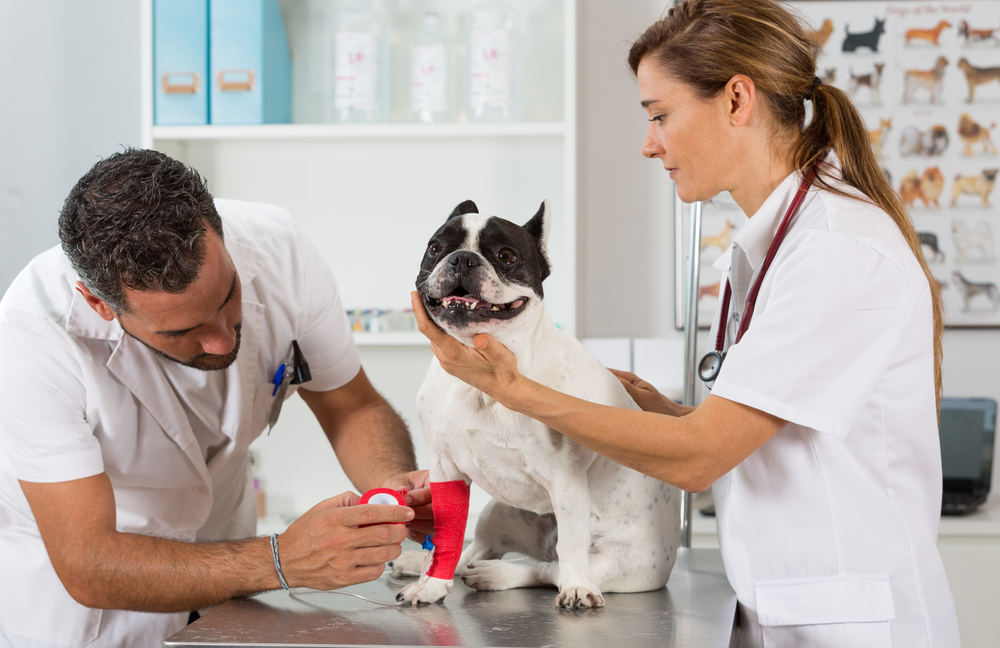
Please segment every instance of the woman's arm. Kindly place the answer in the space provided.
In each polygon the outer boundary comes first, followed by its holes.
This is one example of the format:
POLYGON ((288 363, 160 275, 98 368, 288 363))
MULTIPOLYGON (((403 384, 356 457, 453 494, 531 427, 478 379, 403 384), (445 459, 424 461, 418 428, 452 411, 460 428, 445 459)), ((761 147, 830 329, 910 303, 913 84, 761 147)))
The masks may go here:
POLYGON ((412 301, 419 329, 431 342, 432 350, 446 371, 482 391, 510 409, 532 417, 587 447, 624 465, 692 492, 705 490, 772 437, 785 425, 784 421, 759 410, 712 395, 699 407, 679 416, 609 407, 566 395, 520 375, 513 354, 488 334, 476 335, 472 348, 462 344, 437 327, 429 318, 415 294, 412 301))

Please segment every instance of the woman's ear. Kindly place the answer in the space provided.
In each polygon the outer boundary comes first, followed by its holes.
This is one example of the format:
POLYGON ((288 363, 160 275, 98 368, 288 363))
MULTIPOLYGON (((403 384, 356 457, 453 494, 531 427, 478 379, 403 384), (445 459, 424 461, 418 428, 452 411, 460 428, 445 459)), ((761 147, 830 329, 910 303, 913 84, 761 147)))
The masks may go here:
POLYGON ((731 123, 735 126, 744 126, 752 115, 756 97, 754 82, 745 75, 740 74, 732 77, 727 83, 724 92, 726 99, 731 123))

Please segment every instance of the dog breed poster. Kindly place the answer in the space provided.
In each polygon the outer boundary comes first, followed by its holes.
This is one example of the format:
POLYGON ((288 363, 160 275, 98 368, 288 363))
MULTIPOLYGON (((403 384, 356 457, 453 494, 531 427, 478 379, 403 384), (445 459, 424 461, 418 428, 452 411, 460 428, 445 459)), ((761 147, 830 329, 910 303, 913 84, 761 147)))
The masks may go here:
MULTIPOLYGON (((874 2, 862 1, 792 3, 808 24, 809 36, 822 48, 816 68, 823 81, 849 93, 861 113, 884 170, 916 225, 924 253, 942 290, 948 326, 1000 326, 1000 263, 997 258, 997 238, 1000 234, 1000 191, 996 191, 1000 113, 1000 1, 874 2)), ((703 206, 702 241, 699 288, 699 324, 707 328, 714 318, 720 275, 711 265, 746 219, 725 194, 703 206)), ((676 246, 680 260, 686 255, 686 230, 676 246)), ((677 322, 683 324, 683 299, 679 299, 677 322)), ((684 291, 682 271, 678 280, 678 295, 684 291)))

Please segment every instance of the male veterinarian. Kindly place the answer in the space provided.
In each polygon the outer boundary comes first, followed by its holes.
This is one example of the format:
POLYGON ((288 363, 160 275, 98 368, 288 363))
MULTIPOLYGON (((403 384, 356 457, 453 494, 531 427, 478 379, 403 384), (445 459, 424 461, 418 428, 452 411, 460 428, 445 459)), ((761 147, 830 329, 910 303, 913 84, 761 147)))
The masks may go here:
POLYGON ((408 507, 363 505, 350 492, 320 503, 275 538, 255 538, 255 498, 249 478, 248 446, 267 426, 277 398, 272 380, 297 343, 301 353, 297 389, 322 426, 348 476, 361 490, 382 486, 414 490, 408 502, 418 510, 429 509, 425 472, 416 472, 412 445, 405 425, 365 378, 333 277, 317 250, 304 241, 286 211, 266 205, 213 199, 197 172, 155 151, 128 150, 97 163, 72 190, 58 222, 62 245, 37 256, 14 282, 0 303, 0 587, 0 647, 156 646, 187 623, 190 612, 241 595, 287 586, 331 589, 374 579, 399 552, 408 526, 388 524, 356 528, 364 523, 409 522, 414 536, 431 525, 408 507))

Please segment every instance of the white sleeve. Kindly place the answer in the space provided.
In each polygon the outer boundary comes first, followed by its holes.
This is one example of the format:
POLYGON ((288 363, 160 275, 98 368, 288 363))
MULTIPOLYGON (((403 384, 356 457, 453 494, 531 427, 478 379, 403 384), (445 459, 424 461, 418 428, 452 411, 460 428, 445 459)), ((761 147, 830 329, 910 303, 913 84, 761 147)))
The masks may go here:
POLYGON ((79 367, 78 354, 68 336, 53 322, 45 319, 7 315, 0 324, 0 462, 0 470, 25 481, 49 483, 79 479, 104 472, 101 448, 86 415, 86 391, 79 367))
POLYGON ((830 234, 797 248, 770 271, 775 275, 766 303, 757 307, 748 330, 740 342, 730 348, 712 394, 762 410, 780 418, 842 439, 846 437, 892 360, 915 312, 907 297, 908 284, 903 272, 895 263, 858 240, 838 234, 830 234))
POLYGON ((297 232, 297 270, 296 285, 303 287, 300 321, 296 327, 298 331, 298 342, 309 364, 312 380, 303 387, 311 391, 327 391, 341 387, 358 375, 361 368, 361 361, 333 273, 317 248, 297 232))

